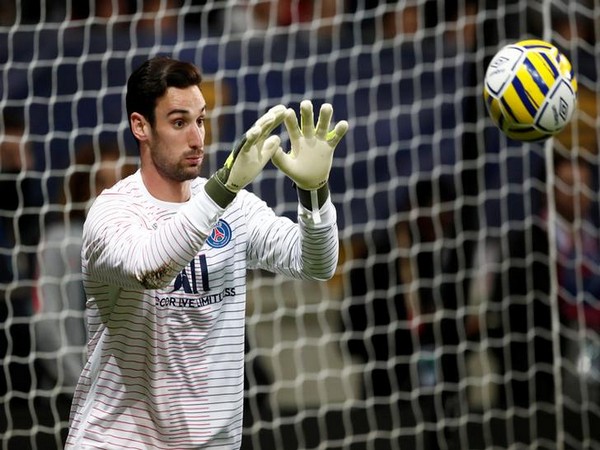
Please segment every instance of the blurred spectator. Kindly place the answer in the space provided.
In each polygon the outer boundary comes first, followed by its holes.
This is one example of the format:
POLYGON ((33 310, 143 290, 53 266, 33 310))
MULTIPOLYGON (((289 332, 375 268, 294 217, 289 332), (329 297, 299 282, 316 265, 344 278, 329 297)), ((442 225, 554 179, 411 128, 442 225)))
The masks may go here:
MULTIPOLYGON (((449 411, 434 408, 434 390, 439 393, 440 405, 446 405, 449 399, 456 396, 459 377, 458 368, 459 350, 458 346, 456 302, 458 281, 448 282, 448 273, 457 257, 456 252, 454 220, 456 212, 454 184, 451 178, 424 179, 411 186, 408 203, 399 217, 406 218, 397 224, 393 230, 374 233, 362 243, 354 246, 355 262, 347 274, 347 288, 346 297, 352 299, 347 312, 346 331, 352 331, 349 347, 349 351, 365 363, 363 395, 379 404, 400 410, 408 410, 415 400, 421 404, 421 420, 430 424, 429 429, 445 422, 441 420, 449 411), (399 394, 398 403, 390 402, 390 395, 399 394), (443 346, 444 350, 442 357, 436 350, 443 346)), ((432 434, 427 437, 428 448, 437 449, 436 436, 432 434)), ((441 439, 448 438, 441 433, 441 439)))
POLYGON ((318 30, 329 34, 333 17, 340 12, 337 0, 322 0, 318 1, 308 0, 255 0, 236 6, 233 17, 233 31, 245 31, 250 29, 265 30, 272 27, 287 27, 293 25, 297 25, 314 23, 318 30))
MULTIPOLYGON (((551 276, 550 265, 556 263, 558 282, 558 298, 563 328, 578 323, 597 330, 600 323, 600 251, 597 228, 590 217, 593 196, 593 172, 589 162, 575 150, 564 155, 557 153, 554 159, 554 215, 549 212, 550 205, 546 204, 527 228, 510 230, 506 251, 500 255, 500 260, 508 262, 497 275, 492 295, 490 326, 497 325, 489 331, 506 380, 502 397, 506 407, 518 406, 528 408, 535 404, 539 408, 555 401, 555 387, 552 370, 554 358, 552 342, 551 299, 551 285, 554 281, 551 276), (557 261, 550 260, 550 246, 556 246, 557 261), (549 242, 549 227, 553 227, 556 242, 549 242)), ((563 340, 561 344, 563 353, 568 342, 563 340)), ((562 336, 568 336, 569 332, 563 331, 562 336)))
POLYGON ((34 210, 41 205, 42 199, 39 187, 39 180, 35 178, 32 169, 35 163, 30 143, 26 141, 23 113, 19 108, 5 108, 0 114, 0 193, 0 263, 0 281, 7 300, 14 296, 24 299, 22 304, 15 304, 16 311, 27 314, 31 312, 30 297, 19 282, 25 284, 32 279, 34 255, 39 235, 38 211, 34 210))
POLYGON ((81 263, 80 259, 82 230, 87 209, 98 194, 126 175, 133 173, 134 169, 129 165, 124 165, 118 145, 114 143, 104 143, 99 150, 91 145, 80 149, 65 181, 60 201, 62 217, 51 218, 44 232, 38 261, 36 293, 39 310, 36 319, 36 351, 41 369, 40 388, 60 388, 63 393, 72 393, 84 365, 84 352, 87 339, 84 321, 85 297, 81 280, 81 263))
POLYGON ((70 409, 74 388, 83 367, 87 340, 85 324, 85 298, 82 285, 80 256, 83 221, 88 207, 97 194, 134 170, 132 166, 124 163, 116 142, 103 140, 100 146, 87 145, 78 150, 75 160, 67 172, 56 213, 47 215, 37 260, 37 277, 33 292, 36 308, 33 318, 33 349, 35 356, 36 389, 38 393, 35 415, 39 421, 50 420, 53 427, 62 426, 60 436, 62 442, 46 442, 43 448, 62 448, 65 440, 70 409))
MULTIPOLYGON (((443 45, 453 46, 457 42, 461 42, 461 47, 468 49, 475 45, 475 14, 478 8, 476 0, 467 0, 463 2, 444 2, 437 0, 345 0, 346 12, 360 17, 362 38, 366 42, 371 42, 386 39, 400 38, 413 35, 419 31, 432 28, 443 23, 445 30, 441 36, 449 39, 443 39, 443 45)), ((356 24, 358 17, 351 23, 356 24)))
MULTIPOLYGON (((477 212, 470 202, 455 202, 457 193, 463 198, 480 195, 476 171, 467 162, 478 157, 477 137, 466 140, 462 127, 469 120, 476 121, 476 98, 468 92, 476 71, 471 53, 475 48, 475 24, 476 2, 381 2, 363 15, 367 19, 362 38, 377 41, 377 53, 369 46, 369 54, 359 61, 350 80, 358 89, 347 99, 348 115, 357 122, 347 137, 347 147, 371 153, 367 168, 352 168, 352 183, 357 190, 368 189, 368 181, 359 176, 374 169, 379 183, 390 186, 385 195, 365 199, 369 223, 394 217, 402 219, 395 228, 370 233, 358 247, 367 251, 357 252, 348 275, 350 306, 346 318, 347 331, 353 331, 349 349, 366 362, 366 394, 387 395, 399 393, 399 398, 414 407, 416 401, 421 406, 417 420, 425 426, 425 448, 454 448, 451 442, 458 434, 454 420, 468 404, 462 379, 466 376, 466 355, 461 345, 466 337, 464 311, 468 302, 471 270, 475 244, 456 234, 454 224, 458 222, 465 232, 477 229, 477 212), (378 147, 381 151, 381 165, 377 164, 378 147)), ((338 69, 335 76, 341 79, 347 72, 338 69)), ((332 174, 332 191, 337 192, 335 178, 332 174)), ((352 213, 362 210, 352 204, 352 213)), ((336 104, 336 112, 345 111, 336 104)))
MULTIPOLYGON (((595 40, 594 13, 594 0, 553 0, 550 2, 550 11, 551 29, 559 35, 558 39, 564 39, 568 41, 575 41, 580 39, 588 43, 593 44, 595 40)), ((536 36, 543 36, 545 24, 542 16, 545 10, 539 6, 532 3, 528 5, 529 11, 528 10, 529 27, 532 34, 536 36)))
MULTIPOLYGON (((22 110, 17 108, 6 108, 0 112, 0 302, 0 360, 10 355, 22 357, 27 356, 30 350, 30 336, 28 324, 20 319, 29 316, 32 312, 31 287, 33 283, 35 252, 39 235, 39 210, 42 200, 38 181, 31 170, 34 164, 34 160, 30 145, 26 138, 25 124, 22 110)), ((28 365, 11 362, 5 364, 9 371, 0 371, 0 394, 5 393, 7 389, 25 391, 29 389, 32 375, 28 365), (9 380, 3 379, 7 373, 9 380)))
POLYGON ((397 408, 390 400, 390 396, 401 391, 410 392, 412 386, 410 374, 409 358, 413 350, 405 293, 407 289, 402 280, 399 253, 393 250, 399 247, 398 237, 393 232, 379 231, 363 241, 357 241, 353 246, 353 254, 349 256, 355 260, 346 274, 346 291, 344 295, 350 302, 345 315, 345 329, 352 334, 348 341, 348 350, 365 365, 362 382, 362 394, 365 399, 373 399, 377 404, 397 408))
MULTIPOLYGON (((456 315, 456 305, 449 305, 449 292, 443 276, 449 266, 455 234, 456 196, 452 178, 440 180, 419 180, 410 192, 409 207, 409 220, 398 224, 399 243, 406 245, 404 253, 408 256, 402 259, 401 270, 403 282, 407 287, 408 301, 407 305, 416 351, 423 352, 419 359, 434 351, 436 346, 445 345, 445 361, 447 365, 455 361, 447 355, 456 354, 458 341, 453 335, 449 336, 443 335, 446 330, 436 313, 442 311, 451 315, 456 315)), ((431 387, 442 381, 456 383, 458 379, 456 364, 452 364, 452 370, 437 363, 423 368, 426 372, 418 373, 421 377, 416 384, 431 387)))
MULTIPOLYGON (((592 213, 592 208, 595 194, 594 187, 593 170, 589 162, 583 158, 555 158, 555 187, 554 200, 557 216, 554 224, 558 254, 558 281, 561 288, 560 292, 561 308, 565 321, 570 323, 578 320, 581 307, 584 324, 592 328, 600 329, 600 309, 595 303, 600 300, 600 249, 592 213), (579 276, 582 276, 581 289, 590 295, 589 302, 578 305, 579 276)), ((542 216, 548 218, 547 207, 542 216)))
MULTIPOLYGON (((134 3, 132 10, 134 17, 133 21, 129 24, 130 28, 129 32, 135 34, 135 41, 131 44, 143 48, 155 46, 175 45, 180 37, 180 32, 183 33, 183 28, 179 28, 179 15, 178 0, 145 0, 147 1, 134 3)), ((182 26, 184 22, 182 17, 182 26)))
POLYGON ((249 2, 238 2, 230 1, 231 8, 223 14, 224 20, 228 25, 226 32, 231 35, 243 34, 247 36, 248 53, 240 56, 263 63, 265 52, 268 52, 270 61, 286 61, 291 55, 306 57, 310 55, 325 54, 333 49, 332 45, 334 40, 336 47, 351 47, 352 41, 341 36, 341 24, 344 11, 339 0, 285 0, 281 1, 269 0, 254 0, 249 2))
POLYGON ((572 159, 555 161, 556 182, 554 198, 557 216, 554 226, 557 255, 558 298, 563 328, 562 354, 572 365, 566 364, 564 385, 567 393, 574 401, 581 402, 585 397, 593 402, 600 401, 600 240, 594 214, 597 182, 594 178, 594 167, 584 158, 572 159))
POLYGON ((407 296, 407 308, 412 341, 411 373, 413 377, 412 386, 423 406, 423 421, 430 425, 426 428, 437 430, 428 437, 427 448, 432 449, 451 447, 456 431, 449 420, 465 412, 458 409, 466 406, 465 393, 461 391, 459 383, 465 372, 466 352, 460 348, 461 341, 466 337, 464 319, 458 311, 463 310, 467 301, 468 291, 464 289, 464 280, 458 276, 458 270, 464 270, 466 248, 458 242, 456 226, 460 211, 456 199, 457 178, 452 176, 420 180, 409 188, 408 220, 400 223, 396 230, 401 253, 405 255, 401 260, 401 274, 407 296))

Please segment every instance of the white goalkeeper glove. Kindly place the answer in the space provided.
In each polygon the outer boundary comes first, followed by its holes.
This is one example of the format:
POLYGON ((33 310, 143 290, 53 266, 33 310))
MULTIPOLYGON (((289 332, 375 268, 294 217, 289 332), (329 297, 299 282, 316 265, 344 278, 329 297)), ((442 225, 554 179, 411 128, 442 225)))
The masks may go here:
POLYGON ((313 219, 317 224, 320 220, 319 210, 329 195, 329 191, 327 183, 332 165, 333 153, 336 147, 348 130, 348 123, 344 120, 337 123, 332 131, 329 131, 333 110, 331 104, 326 103, 321 106, 316 127, 314 122, 312 101, 304 100, 300 104, 301 127, 300 127, 295 113, 292 109, 288 109, 285 114, 284 122, 289 134, 291 146, 291 151, 287 154, 279 147, 272 158, 273 163, 297 185, 300 203, 308 209, 313 211, 313 219))
POLYGON ((234 199, 237 193, 255 179, 280 146, 280 138, 276 136, 269 136, 272 131, 282 123, 286 110, 285 106, 277 105, 271 109, 260 118, 256 122, 245 134, 232 150, 223 167, 210 177, 205 186, 206 193, 220 206, 224 209, 234 199))

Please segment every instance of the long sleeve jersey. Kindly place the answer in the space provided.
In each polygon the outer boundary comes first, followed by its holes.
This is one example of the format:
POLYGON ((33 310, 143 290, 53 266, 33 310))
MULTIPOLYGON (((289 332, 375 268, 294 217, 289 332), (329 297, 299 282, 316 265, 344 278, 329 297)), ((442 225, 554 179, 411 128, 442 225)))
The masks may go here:
POLYGON ((82 273, 87 299, 89 341, 87 362, 77 384, 71 412, 67 449, 158 449, 239 448, 241 444, 243 404, 244 338, 247 269, 258 268, 301 279, 329 279, 334 273, 338 256, 338 235, 335 209, 329 199, 321 209, 321 223, 315 224, 309 211, 299 206, 298 222, 279 216, 254 194, 243 189, 224 211, 208 197, 203 187, 205 179, 192 181, 192 198, 186 203, 169 203, 157 200, 148 193, 139 171, 100 194, 90 210, 83 230, 82 273))

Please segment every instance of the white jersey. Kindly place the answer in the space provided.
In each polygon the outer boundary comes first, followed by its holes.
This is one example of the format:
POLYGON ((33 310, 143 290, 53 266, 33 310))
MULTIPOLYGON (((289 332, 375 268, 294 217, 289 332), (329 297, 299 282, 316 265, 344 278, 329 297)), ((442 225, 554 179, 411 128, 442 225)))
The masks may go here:
POLYGON ((333 275, 338 259, 338 239, 335 210, 329 199, 321 210, 321 223, 315 225, 308 211, 299 206, 298 223, 277 215, 253 193, 241 191, 229 207, 221 210, 205 193, 203 178, 192 181, 192 200, 181 204, 166 203, 153 198, 146 190, 139 171, 99 195, 90 211, 83 232, 82 271, 87 298, 89 337, 88 360, 78 382, 72 406, 67 449, 137 449, 240 448, 242 423, 246 285, 247 268, 259 268, 297 278, 328 279, 333 275))

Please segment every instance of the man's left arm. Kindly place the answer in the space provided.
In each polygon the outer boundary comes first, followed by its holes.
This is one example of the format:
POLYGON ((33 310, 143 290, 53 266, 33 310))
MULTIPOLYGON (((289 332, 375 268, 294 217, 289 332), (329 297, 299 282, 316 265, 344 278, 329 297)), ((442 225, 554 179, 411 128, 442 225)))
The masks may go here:
POLYGON ((326 280, 332 277, 336 269, 338 258, 338 233, 335 209, 329 198, 319 211, 321 216, 319 223, 314 224, 312 211, 299 205, 297 223, 284 216, 278 216, 266 203, 250 192, 244 191, 239 199, 241 211, 243 209, 248 235, 247 260, 249 269, 261 269, 298 279, 326 280))
POLYGON ((273 163, 293 181, 296 186, 299 200, 298 217, 300 239, 297 245, 300 249, 298 257, 302 273, 314 279, 325 280, 332 277, 337 265, 339 249, 336 210, 331 200, 328 185, 329 174, 331 170, 334 150, 348 130, 348 123, 344 120, 338 122, 330 132, 333 109, 327 102, 321 106, 318 119, 315 126, 312 101, 304 100, 300 106, 300 125, 293 109, 287 109, 283 120, 290 138, 291 149, 287 154, 280 147, 272 157, 273 163))

